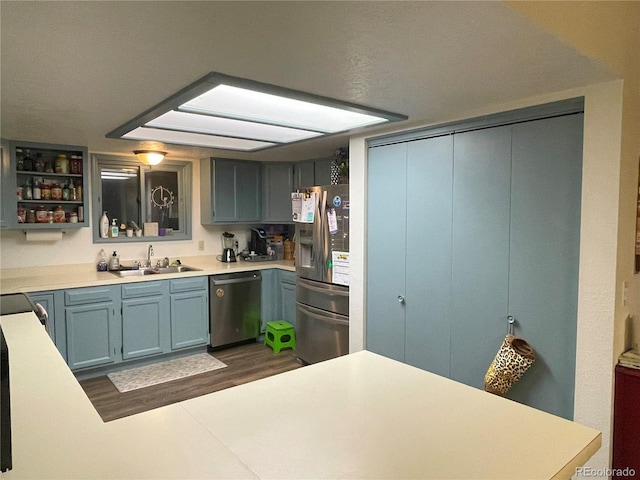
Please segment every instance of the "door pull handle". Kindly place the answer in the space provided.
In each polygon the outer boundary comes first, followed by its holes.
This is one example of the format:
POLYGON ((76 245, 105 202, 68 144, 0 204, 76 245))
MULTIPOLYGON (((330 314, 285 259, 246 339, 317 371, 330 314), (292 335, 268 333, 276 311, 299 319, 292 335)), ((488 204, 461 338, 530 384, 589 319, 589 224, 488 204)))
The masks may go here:
POLYGON ((405 303, 405 299, 404 296, 400 295, 397 296, 399 303, 403 304, 405 303))

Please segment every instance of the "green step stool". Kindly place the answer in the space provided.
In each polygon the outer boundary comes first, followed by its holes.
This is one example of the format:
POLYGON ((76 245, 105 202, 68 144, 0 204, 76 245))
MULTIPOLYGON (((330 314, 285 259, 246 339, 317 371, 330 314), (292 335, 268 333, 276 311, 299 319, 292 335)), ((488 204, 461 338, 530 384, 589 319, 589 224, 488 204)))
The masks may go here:
POLYGON ((284 348, 292 348, 294 351, 296 346, 295 333, 293 325, 286 321, 282 320, 275 321, 271 321, 267 323, 265 334, 265 344, 273 349, 274 353, 279 353, 284 348))

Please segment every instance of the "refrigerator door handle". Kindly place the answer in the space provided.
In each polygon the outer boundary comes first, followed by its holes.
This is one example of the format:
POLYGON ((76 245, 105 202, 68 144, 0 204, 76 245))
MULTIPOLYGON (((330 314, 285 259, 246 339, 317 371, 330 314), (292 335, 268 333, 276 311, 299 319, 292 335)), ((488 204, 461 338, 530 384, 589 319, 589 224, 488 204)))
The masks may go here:
POLYGON ((316 313, 310 310, 303 305, 298 302, 298 308, 306 315, 310 317, 332 325, 349 325, 349 321, 338 318, 330 317, 331 316, 316 313))

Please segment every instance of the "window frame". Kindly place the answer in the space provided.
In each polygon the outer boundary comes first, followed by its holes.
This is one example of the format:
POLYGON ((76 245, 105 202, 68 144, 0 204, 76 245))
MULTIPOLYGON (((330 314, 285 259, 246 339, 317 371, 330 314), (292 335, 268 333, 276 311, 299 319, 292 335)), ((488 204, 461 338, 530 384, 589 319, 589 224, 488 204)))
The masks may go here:
POLYGON ((152 166, 141 164, 137 158, 117 155, 91 154, 92 178, 92 204, 91 208, 92 230, 93 244, 113 244, 139 242, 192 240, 192 163, 187 161, 167 160, 158 165, 152 166), (139 200, 138 205, 141 222, 140 228, 143 228, 144 219, 150 215, 147 209, 146 175, 152 172, 160 171, 177 173, 178 190, 176 197, 178 204, 178 213, 182 227, 171 235, 159 236, 128 237, 121 232, 119 236, 114 238, 101 238, 99 230, 101 217, 103 210, 101 168, 106 166, 133 168, 138 171, 138 190, 139 200))

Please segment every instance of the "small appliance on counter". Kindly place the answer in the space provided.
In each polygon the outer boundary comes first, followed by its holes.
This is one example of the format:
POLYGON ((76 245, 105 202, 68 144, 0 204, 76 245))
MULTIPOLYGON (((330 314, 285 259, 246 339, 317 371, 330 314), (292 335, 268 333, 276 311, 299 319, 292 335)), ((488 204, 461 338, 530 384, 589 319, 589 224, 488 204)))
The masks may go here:
POLYGON ((257 255, 268 255, 267 246, 267 236, 265 230, 261 228, 251 228, 251 237, 250 241, 249 250, 257 255))
POLYGON ((236 262, 236 257, 234 248, 235 246, 235 234, 228 232, 224 232, 222 235, 222 246, 223 248, 222 255, 217 257, 218 260, 225 263, 236 262))

